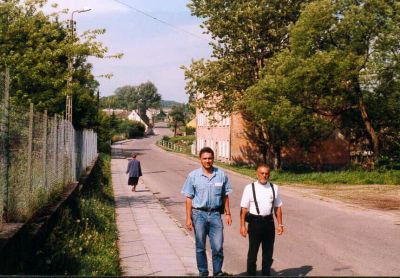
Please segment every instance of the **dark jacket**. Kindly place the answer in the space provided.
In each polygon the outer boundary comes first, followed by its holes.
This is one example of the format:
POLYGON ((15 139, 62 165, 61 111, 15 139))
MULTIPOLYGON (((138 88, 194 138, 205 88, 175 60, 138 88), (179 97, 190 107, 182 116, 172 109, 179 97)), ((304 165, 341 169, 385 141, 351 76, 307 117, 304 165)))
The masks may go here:
POLYGON ((128 166, 126 172, 127 173, 129 173, 129 177, 138 177, 142 176, 142 172, 141 168, 140 161, 136 160, 137 159, 133 159, 129 161, 128 166))

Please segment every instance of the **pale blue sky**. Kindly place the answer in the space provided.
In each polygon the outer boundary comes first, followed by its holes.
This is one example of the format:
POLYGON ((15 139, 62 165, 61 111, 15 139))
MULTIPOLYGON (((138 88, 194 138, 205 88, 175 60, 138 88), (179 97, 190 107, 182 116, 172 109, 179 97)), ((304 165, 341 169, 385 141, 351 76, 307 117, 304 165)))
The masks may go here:
POLYGON ((108 31, 98 39, 110 48, 110 54, 124 52, 124 56, 121 60, 111 59, 100 60, 95 58, 90 60, 94 66, 94 76, 109 73, 114 75, 111 79, 99 78, 101 96, 111 95, 117 87, 128 85, 137 85, 148 80, 153 82, 156 86, 163 99, 187 102, 187 96, 184 89, 185 84, 183 71, 179 69, 181 65, 190 65, 192 59, 208 58, 211 51, 207 36, 203 35, 199 25, 202 21, 190 15, 190 10, 186 7, 188 0, 63 0, 49 0, 49 3, 59 3, 59 9, 67 8, 73 10, 91 7, 92 11, 73 15, 77 23, 77 32, 81 33, 88 29, 104 28, 108 31), (117 2, 122 2, 141 10, 186 31, 196 34, 199 38, 176 30, 127 7, 117 2))

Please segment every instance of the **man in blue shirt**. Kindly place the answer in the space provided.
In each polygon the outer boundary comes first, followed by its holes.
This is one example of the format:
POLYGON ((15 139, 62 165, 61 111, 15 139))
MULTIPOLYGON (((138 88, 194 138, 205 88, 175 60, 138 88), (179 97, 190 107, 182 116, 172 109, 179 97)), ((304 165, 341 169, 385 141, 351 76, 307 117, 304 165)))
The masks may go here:
POLYGON ((206 237, 209 236, 212 253, 213 273, 214 276, 225 275, 222 271, 223 257, 223 222, 221 218, 221 212, 225 213, 226 217, 226 223, 230 226, 232 222, 229 204, 229 199, 228 194, 232 192, 232 188, 225 173, 220 169, 213 167, 214 153, 212 149, 208 147, 204 147, 199 152, 200 162, 202 167, 191 172, 188 176, 183 187, 182 192, 186 197, 186 226, 188 230, 194 229, 196 245, 196 253, 197 265, 200 276, 209 276, 206 252, 206 237))

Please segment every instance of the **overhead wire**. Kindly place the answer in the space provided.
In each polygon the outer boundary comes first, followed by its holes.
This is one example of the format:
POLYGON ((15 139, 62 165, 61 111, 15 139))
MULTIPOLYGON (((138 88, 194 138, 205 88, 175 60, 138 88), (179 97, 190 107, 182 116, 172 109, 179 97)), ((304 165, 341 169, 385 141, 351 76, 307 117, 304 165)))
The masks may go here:
POLYGON ((133 10, 143 15, 159 22, 172 28, 176 30, 187 34, 195 37, 202 40, 209 41, 203 37, 199 36, 196 34, 182 28, 176 26, 164 20, 158 18, 144 11, 132 6, 132 5, 126 3, 119 0, 111 0, 115 2, 116 2, 133 10))

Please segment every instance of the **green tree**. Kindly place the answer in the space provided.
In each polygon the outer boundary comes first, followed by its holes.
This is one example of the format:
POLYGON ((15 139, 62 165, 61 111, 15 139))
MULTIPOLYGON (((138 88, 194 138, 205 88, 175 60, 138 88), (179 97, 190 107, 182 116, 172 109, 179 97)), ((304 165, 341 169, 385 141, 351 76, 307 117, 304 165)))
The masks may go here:
POLYGON ((150 122, 148 116, 146 115, 146 111, 150 108, 158 108, 160 107, 161 95, 157 92, 157 88, 156 87, 152 82, 148 81, 146 82, 141 84, 137 87, 137 91, 136 98, 138 105, 139 114, 144 121, 149 124, 150 122))
POLYGON ((148 81, 135 86, 127 85, 116 89, 113 96, 101 98, 101 106, 104 108, 111 108, 115 109, 117 108, 131 110, 137 110, 140 117, 148 124, 150 123, 148 116, 146 115, 146 111, 150 108, 160 108, 161 95, 157 91, 156 86, 152 82, 148 81))
POLYGON ((342 1, 317 0, 305 6, 299 19, 290 31, 290 47, 269 61, 264 82, 279 84, 280 94, 286 96, 290 101, 327 118, 334 119, 350 135, 359 132, 369 140, 375 159, 379 156, 382 147, 381 141, 384 137, 391 136, 398 138, 398 125, 386 116, 397 118, 400 112, 399 89, 400 17, 400 5, 395 1, 378 1, 374 0, 362 1, 342 1))
POLYGON ((116 89, 113 96, 109 97, 114 100, 114 108, 118 108, 122 109, 131 110, 137 109, 137 88, 134 86, 127 85, 116 89))
POLYGON ((192 0, 189 5, 193 15, 204 19, 203 26, 214 40, 211 44, 213 50, 212 55, 213 59, 193 61, 189 68, 183 67, 187 84, 186 89, 194 103, 198 107, 225 113, 241 109, 239 104, 245 90, 256 83, 259 78, 259 71, 265 66, 264 61, 287 46, 288 40, 288 28, 298 17, 301 4, 307 2, 299 0, 292 1, 284 0, 240 0, 234 1, 216 0, 212 1, 192 0))
POLYGON ((245 108, 244 113, 244 119, 249 118, 252 122, 252 134, 257 136, 249 136, 259 147, 261 151, 263 162, 267 163, 268 153, 273 153, 273 163, 274 169, 280 170, 282 167, 282 151, 284 147, 299 147, 307 150, 310 146, 316 142, 326 138, 332 133, 332 127, 330 122, 314 115, 300 106, 292 104, 286 97, 277 94, 277 88, 274 88, 272 84, 265 84, 259 81, 259 84, 247 90, 243 103, 245 108))
POLYGON ((0 3, 0 64, 9 66, 11 77, 11 99, 21 105, 28 106, 29 102, 34 103, 37 110, 47 109, 50 115, 56 113, 62 114, 65 109, 65 96, 67 92, 67 80, 69 76, 68 65, 68 57, 74 57, 73 66, 74 70, 72 88, 74 99, 73 119, 75 127, 94 127, 96 118, 97 108, 96 92, 98 85, 91 72, 91 65, 86 61, 89 56, 104 58, 107 50, 97 39, 97 35, 104 33, 104 30, 88 30, 79 38, 70 38, 69 30, 65 22, 59 20, 60 13, 56 12, 50 15, 46 15, 40 10, 47 1, 43 0, 22 1, 18 0, 10 0, 0 3))
POLYGON ((177 130, 180 126, 185 125, 186 121, 186 106, 184 105, 175 105, 177 106, 173 106, 169 114, 171 124, 174 129, 174 136, 178 135, 177 134, 177 130))
POLYGON ((119 125, 119 133, 123 133, 128 138, 134 138, 141 137, 143 136, 145 131, 145 127, 141 122, 128 120, 129 119, 124 119, 126 120, 122 120, 119 125))

